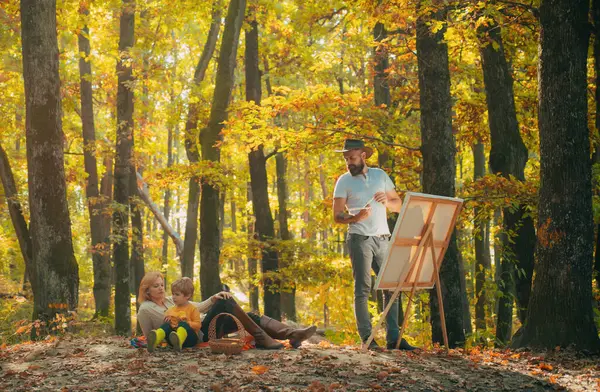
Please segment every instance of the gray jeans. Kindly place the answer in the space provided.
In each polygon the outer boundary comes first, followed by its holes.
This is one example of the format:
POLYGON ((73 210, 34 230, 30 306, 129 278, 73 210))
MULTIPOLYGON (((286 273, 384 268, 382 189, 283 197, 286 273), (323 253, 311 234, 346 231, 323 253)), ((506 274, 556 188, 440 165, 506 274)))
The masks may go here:
MULTIPOLYGON (((354 301, 355 315, 358 331, 362 341, 366 341, 372 332, 372 327, 368 307, 368 300, 371 289, 371 268, 377 275, 386 256, 389 244, 389 237, 365 236, 357 234, 348 234, 346 240, 352 265, 354 281, 354 301)), ((399 333, 398 320, 398 300, 397 298, 386 317, 387 332, 386 337, 387 343, 395 343, 398 338, 399 333)), ((390 291, 384 291, 384 308, 392 295, 390 291)))

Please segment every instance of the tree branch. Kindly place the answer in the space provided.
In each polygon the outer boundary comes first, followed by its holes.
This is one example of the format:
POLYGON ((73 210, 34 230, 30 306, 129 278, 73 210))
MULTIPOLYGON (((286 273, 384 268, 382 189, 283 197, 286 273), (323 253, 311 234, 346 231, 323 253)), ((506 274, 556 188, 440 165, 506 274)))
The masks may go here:
POLYGON ((279 149, 277 148, 276 147, 273 151, 266 155, 265 156, 265 161, 274 156, 279 152, 279 149))
POLYGON ((344 6, 340 8, 331 12, 331 13, 323 15, 315 20, 315 23, 319 24, 320 26, 324 26, 318 22, 327 21, 328 21, 332 19, 336 16, 347 10, 347 6, 344 6))
POLYGON ((160 211, 159 207, 152 201, 149 194, 148 187, 139 172, 136 172, 137 184, 138 193, 140 197, 146 204, 155 217, 159 222, 163 228, 172 239, 176 247, 177 256, 181 259, 183 256, 183 252, 184 244, 180 236, 168 222, 164 215, 160 211))
POLYGON ((530 4, 526 4, 518 2, 506 0, 496 0, 498 4, 499 3, 504 4, 524 9, 530 12, 537 18, 539 18, 539 9, 536 7, 534 7, 530 4))

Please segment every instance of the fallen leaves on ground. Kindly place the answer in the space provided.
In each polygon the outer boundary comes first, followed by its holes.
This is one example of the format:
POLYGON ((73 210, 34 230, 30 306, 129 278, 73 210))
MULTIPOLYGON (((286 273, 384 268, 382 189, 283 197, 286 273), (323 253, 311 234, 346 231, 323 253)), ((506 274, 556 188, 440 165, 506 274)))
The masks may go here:
POLYGON ((471 391, 553 390, 592 391, 600 387, 600 358, 571 352, 564 349, 541 353, 522 351, 473 349, 469 350, 455 349, 446 354, 445 350, 436 347, 418 353, 401 351, 363 352, 355 347, 305 343, 300 349, 272 350, 250 350, 235 356, 211 353, 209 349, 186 349, 181 354, 167 348, 157 350, 153 355, 142 349, 130 348, 126 339, 115 337, 100 339, 87 339, 68 336, 57 341, 28 343, 2 348, 2 362, 0 366, 0 390, 21 391, 57 390, 66 392, 86 390, 153 391, 167 390, 175 392, 192 390, 221 392, 240 391, 303 391, 322 392, 345 391, 471 391))

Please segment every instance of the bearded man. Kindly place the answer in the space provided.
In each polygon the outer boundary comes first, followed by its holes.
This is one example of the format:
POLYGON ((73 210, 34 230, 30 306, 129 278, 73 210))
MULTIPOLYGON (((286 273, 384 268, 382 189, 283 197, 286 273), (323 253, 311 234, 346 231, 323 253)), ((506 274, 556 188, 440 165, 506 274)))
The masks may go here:
MULTIPOLYGON (((369 168, 365 162, 373 153, 372 148, 366 146, 362 140, 347 139, 342 150, 335 151, 343 153, 348 171, 339 177, 335 186, 333 208, 334 222, 349 225, 346 241, 351 261, 354 280, 354 307, 357 326, 361 341, 365 343, 371 334, 372 326, 368 309, 368 300, 371 289, 371 269, 377 274, 388 252, 390 233, 387 223, 387 209, 394 212, 400 212, 402 202, 396 191, 393 183, 385 171, 378 168, 369 168)), ((394 349, 399 336, 398 317, 398 304, 397 299, 386 316, 387 332, 386 337, 388 349, 394 349)), ((402 339, 400 349, 410 350, 415 349, 402 339)), ((384 291, 384 308, 391 297, 392 292, 384 291)), ((372 350, 380 348, 374 339, 368 348, 372 350)))

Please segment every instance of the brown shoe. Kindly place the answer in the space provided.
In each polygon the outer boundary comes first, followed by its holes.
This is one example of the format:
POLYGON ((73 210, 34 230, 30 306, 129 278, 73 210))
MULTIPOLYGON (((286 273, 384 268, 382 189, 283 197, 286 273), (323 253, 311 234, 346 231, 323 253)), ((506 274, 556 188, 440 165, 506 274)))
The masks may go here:
POLYGON ((260 325, 269 336, 278 339, 289 339, 290 345, 295 348, 297 348, 301 345, 303 341, 309 339, 316 331, 316 326, 312 326, 304 329, 295 329, 288 325, 279 321, 266 316, 261 316, 260 325))
POLYGON ((283 348, 283 344, 280 343, 271 338, 267 333, 252 320, 236 302, 232 300, 232 314, 237 318, 238 318, 248 333, 250 333, 254 337, 257 348, 270 349, 279 349, 283 348))

